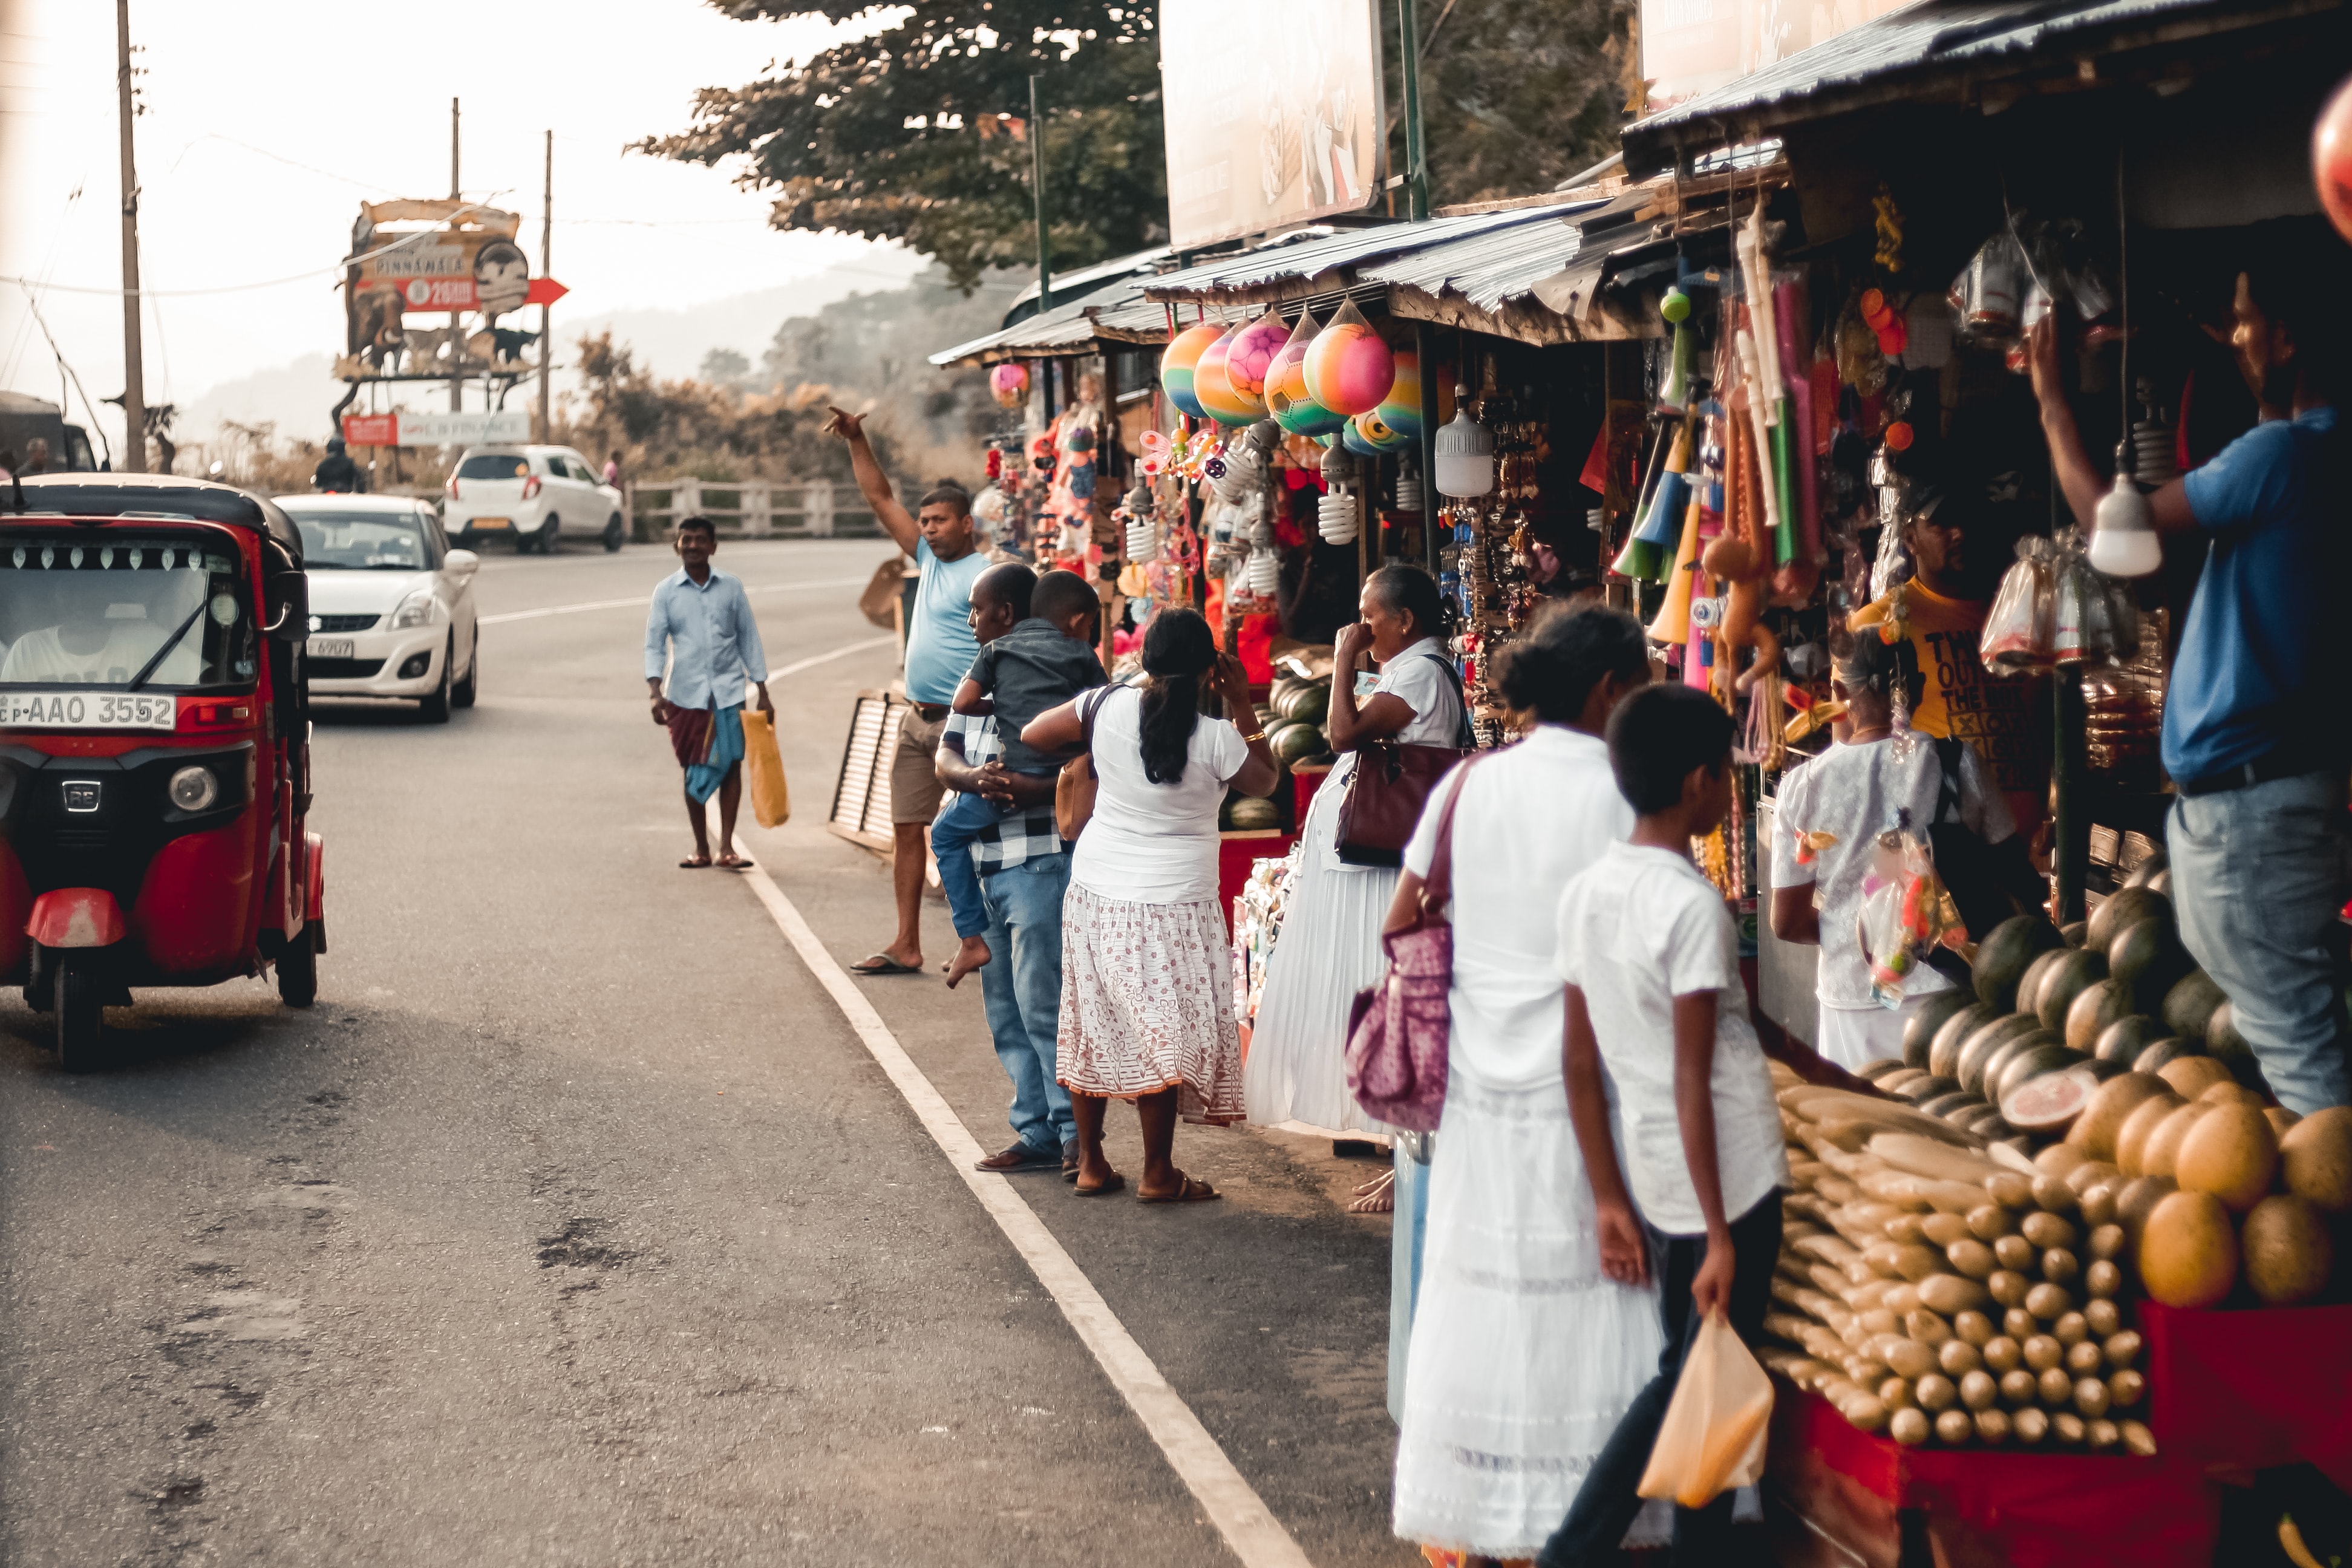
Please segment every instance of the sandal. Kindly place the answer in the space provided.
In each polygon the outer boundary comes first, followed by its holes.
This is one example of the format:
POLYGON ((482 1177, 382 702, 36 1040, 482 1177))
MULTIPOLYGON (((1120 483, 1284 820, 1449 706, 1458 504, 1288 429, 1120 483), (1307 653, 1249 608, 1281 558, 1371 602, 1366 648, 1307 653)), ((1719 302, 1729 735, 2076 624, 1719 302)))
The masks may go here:
POLYGON ((1181 1174, 1179 1187, 1171 1192, 1156 1195, 1139 1190, 1138 1200, 1139 1204, 1190 1204, 1221 1199, 1224 1195, 1207 1182, 1181 1174))
POLYGON ((694 856, 682 860, 678 863, 679 868, 709 868, 713 862, 706 856, 694 856))
POLYGON ((1111 1194, 1124 1189, 1126 1183, 1123 1175, 1114 1171, 1100 1184, 1089 1187, 1081 1180, 1073 1188, 1074 1194, 1082 1197, 1089 1197, 1111 1194))
POLYGON ((748 858, 739 854, 730 852, 718 858, 712 864, 718 868, 738 871, 749 868, 751 863, 748 858))
POLYGON ((884 952, 877 952, 856 963, 848 966, 849 973, 858 975, 868 976, 922 973, 921 966, 904 963, 884 952))

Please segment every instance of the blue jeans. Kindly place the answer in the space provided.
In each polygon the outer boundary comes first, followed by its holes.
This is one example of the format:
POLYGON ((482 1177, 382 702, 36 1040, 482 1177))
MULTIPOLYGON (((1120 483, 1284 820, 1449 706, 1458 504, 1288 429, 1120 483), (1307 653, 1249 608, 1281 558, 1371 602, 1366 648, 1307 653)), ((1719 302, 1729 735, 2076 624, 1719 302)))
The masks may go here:
POLYGON ((2325 937, 2344 900, 2344 805, 2341 776, 2315 772, 2215 794, 2177 798, 2168 821, 2168 847, 2179 934, 2189 952, 2231 998, 2235 1026, 2252 1048, 2265 1079, 2283 1105, 2301 1115, 2352 1100, 2344 1042, 2345 1005, 2325 937))
POLYGON ((992 962, 980 971, 985 1011, 997 1054, 1013 1087, 1009 1121, 1022 1142, 1044 1153, 1056 1153, 1073 1146, 1076 1137, 1069 1094, 1057 1081, 1056 1049, 1062 973, 1062 906, 1069 875, 1070 855, 1066 852, 1031 858, 974 879, 987 917, 982 933, 992 951, 992 962))

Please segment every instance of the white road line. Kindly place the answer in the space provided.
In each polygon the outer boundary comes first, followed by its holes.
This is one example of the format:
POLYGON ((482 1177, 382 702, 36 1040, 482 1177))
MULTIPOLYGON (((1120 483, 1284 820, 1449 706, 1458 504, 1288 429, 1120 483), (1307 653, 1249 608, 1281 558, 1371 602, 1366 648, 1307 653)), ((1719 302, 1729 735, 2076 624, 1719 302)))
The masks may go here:
POLYGON ((1245 1568, 1312 1568, 1310 1561, 1124 1326, 1056 1238, 1003 1176, 972 1169, 984 1152, 793 904, 756 863, 744 875, 807 967, 835 1001, 866 1049, 898 1089, 934 1142, 1034 1272, 1245 1568))
MULTIPOLYGON (((500 624, 549 616, 612 608, 646 605, 650 600, 650 593, 631 597, 577 603, 478 617, 478 625, 500 624)), ((793 583, 767 584, 746 588, 747 595, 844 586, 865 586, 870 580, 870 576, 848 579, 798 581, 793 583)))
POLYGON ((895 633, 887 633, 877 637, 841 647, 825 653, 800 660, 772 671, 770 679, 778 679, 855 653, 893 644, 898 640, 895 633))

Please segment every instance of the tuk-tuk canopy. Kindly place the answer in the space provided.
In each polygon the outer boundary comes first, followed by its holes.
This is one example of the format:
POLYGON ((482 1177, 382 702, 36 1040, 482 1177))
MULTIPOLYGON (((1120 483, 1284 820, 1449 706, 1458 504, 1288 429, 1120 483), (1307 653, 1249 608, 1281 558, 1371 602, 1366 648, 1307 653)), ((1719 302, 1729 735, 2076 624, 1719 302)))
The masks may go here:
POLYGON ((120 475, 43 474, 21 479, 21 505, 12 487, 0 484, 0 521, 13 516, 62 516, 68 518, 183 519, 236 526, 275 540, 299 564, 303 554, 300 532, 290 518, 272 501, 224 484, 169 475, 120 475))

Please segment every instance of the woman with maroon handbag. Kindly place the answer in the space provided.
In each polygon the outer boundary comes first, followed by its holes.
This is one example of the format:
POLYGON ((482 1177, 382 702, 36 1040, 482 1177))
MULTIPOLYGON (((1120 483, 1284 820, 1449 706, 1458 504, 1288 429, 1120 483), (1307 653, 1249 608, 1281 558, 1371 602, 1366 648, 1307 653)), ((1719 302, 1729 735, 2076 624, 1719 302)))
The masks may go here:
MULTIPOLYGON (((1440 917, 1453 922, 1443 1115, 1428 1170, 1417 1297, 1411 1298, 1392 1521, 1400 1538, 1487 1559, 1534 1558, 1573 1501, 1581 1478, 1654 1371, 1662 1343, 1650 1289, 1615 1284, 1601 1269, 1593 1200, 1570 1118, 1563 1072, 1564 999, 1553 960, 1559 893, 1567 881, 1631 831, 1635 816, 1617 789, 1601 734, 1614 704, 1649 679, 1645 637, 1630 616, 1597 607, 1548 609, 1497 660, 1501 695, 1529 726, 1524 739, 1464 770, 1444 855, 1436 835, 1450 779, 1410 843, 1386 929, 1401 933, 1440 917)), ((1655 1507, 1636 1523, 1628 1543, 1663 1544, 1671 1515, 1655 1507)))
MULTIPOLYGON (((1349 1094, 1343 1058, 1350 1005, 1382 973, 1380 926, 1396 883, 1402 837, 1418 814, 1417 802, 1404 807, 1386 865, 1344 859, 1340 821, 1359 767, 1391 764, 1399 750, 1421 767, 1423 788, 1472 743, 1459 677, 1438 634, 1442 605, 1434 581, 1417 566, 1393 563, 1372 573, 1360 592, 1361 620, 1342 629, 1336 644, 1327 731, 1340 761, 1326 779, 1300 828, 1297 869, 1254 1024, 1244 1080, 1251 1121, 1261 1125, 1295 1122, 1337 1136, 1389 1131, 1349 1094), (1357 665, 1367 653, 1381 665, 1377 679, 1366 672, 1360 695, 1357 665)), ((1387 1209, 1385 1176, 1366 1189, 1370 1208, 1387 1209)))

